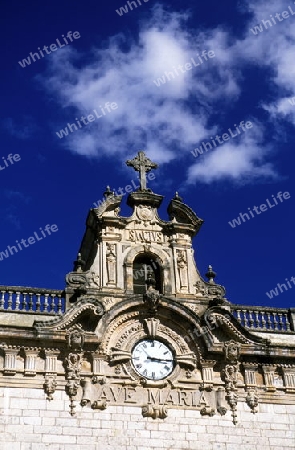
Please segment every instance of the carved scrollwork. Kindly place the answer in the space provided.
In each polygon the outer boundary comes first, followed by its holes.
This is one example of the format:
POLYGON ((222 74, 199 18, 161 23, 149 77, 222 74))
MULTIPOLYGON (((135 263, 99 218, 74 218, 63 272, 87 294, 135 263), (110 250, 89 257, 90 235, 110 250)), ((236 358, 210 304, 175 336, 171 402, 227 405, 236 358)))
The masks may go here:
POLYGON ((203 416, 207 415, 211 416, 211 417, 215 415, 216 411, 215 410, 207 401, 205 395, 205 391, 201 386, 200 391, 201 389, 201 394, 198 406, 200 409, 200 414, 203 416))
POLYGON ((121 364, 129 361, 131 357, 131 353, 129 351, 119 350, 115 350, 115 348, 112 352, 111 356, 110 354, 110 359, 111 363, 117 364, 121 364))
POLYGON ((105 410, 107 407, 107 402, 105 401, 100 401, 102 402, 96 401, 95 401, 91 404, 91 408, 95 410, 105 410))
POLYGON ((107 380, 108 379, 104 376, 101 377, 97 376, 93 376, 92 379, 92 383, 95 384, 102 384, 100 385, 106 384, 107 380))
POLYGON ((75 289, 82 286, 86 286, 87 284, 87 279, 86 274, 83 273, 71 272, 67 274, 66 278, 66 282, 67 286, 71 287, 75 289))
POLYGON ((227 410, 228 409, 223 406, 219 406, 217 407, 217 411, 221 416, 222 414, 222 416, 226 414, 227 410))
POLYGON ((218 299, 216 300, 221 300, 221 304, 222 303, 225 301, 221 298, 224 297, 225 293, 225 289, 223 286, 219 285, 208 286, 208 294, 213 296, 213 295, 218 299))
POLYGON ((205 283, 199 280, 198 280, 195 285, 196 289, 196 293, 199 294, 203 294, 201 295, 207 296, 208 294, 208 288, 205 284, 205 283))
POLYGON ((145 417, 150 417, 154 419, 161 418, 159 419, 163 419, 167 417, 168 416, 168 412, 166 407, 163 405, 144 405, 142 408, 142 416, 145 417))
POLYGON ((152 317, 153 318, 144 319, 144 323, 145 323, 148 335, 152 338, 154 338, 157 334, 158 326, 160 322, 159 319, 156 319, 152 317))
POLYGON ((83 389, 83 395, 80 403, 82 407, 83 406, 86 406, 91 400, 91 381, 88 379, 82 379, 81 381, 81 385, 83 389))
POLYGON ((146 226, 150 223, 155 223, 154 219, 153 221, 155 214, 155 209, 151 207, 153 206, 147 205, 141 205, 141 204, 137 206, 136 211, 138 217, 144 224, 146 226))
POLYGON ((211 417, 215 415, 216 412, 214 408, 211 408, 210 406, 206 406, 204 407, 200 410, 200 414, 203 416, 207 415, 211 417))
POLYGON ((217 408, 217 412, 222 416, 226 414, 227 410, 227 409, 225 406, 225 389, 221 387, 219 387, 216 392, 216 398, 217 408))
POLYGON ((196 358, 194 354, 192 353, 188 353, 190 354, 184 354, 180 356, 177 357, 177 363, 182 367, 184 367, 190 370, 194 370, 196 367, 196 358))

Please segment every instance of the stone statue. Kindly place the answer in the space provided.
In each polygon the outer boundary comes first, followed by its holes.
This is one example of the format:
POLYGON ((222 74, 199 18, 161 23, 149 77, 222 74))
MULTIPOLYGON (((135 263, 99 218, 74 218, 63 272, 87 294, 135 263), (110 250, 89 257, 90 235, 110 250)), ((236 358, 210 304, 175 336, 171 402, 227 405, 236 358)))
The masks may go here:
POLYGON ((185 252, 184 250, 177 250, 177 264, 179 277, 180 283, 180 288, 186 288, 189 286, 188 285, 187 264, 185 252))
POLYGON ((106 254, 107 268, 108 284, 115 284, 116 282, 116 255, 115 244, 113 244, 107 243, 107 252, 106 254))

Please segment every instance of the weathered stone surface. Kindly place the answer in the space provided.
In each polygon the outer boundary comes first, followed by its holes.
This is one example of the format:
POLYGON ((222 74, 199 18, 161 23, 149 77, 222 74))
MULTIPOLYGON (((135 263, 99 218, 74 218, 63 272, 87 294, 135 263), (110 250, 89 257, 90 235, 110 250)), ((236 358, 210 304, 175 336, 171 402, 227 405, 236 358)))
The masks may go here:
POLYGON ((169 221, 163 221, 157 213, 163 198, 145 188, 145 172, 156 166, 141 153, 130 165, 141 172, 141 187, 127 198, 133 211, 129 218, 118 215, 122 197, 106 191, 106 203, 88 213, 85 233, 73 271, 66 276, 65 291, 0 286, 0 409, 1 449, 33 450, 100 449, 116 450, 201 449, 262 448, 290 448, 294 442, 295 386, 295 344, 294 311, 234 305, 224 298, 225 288, 214 283, 215 273, 210 265, 206 275, 208 281, 203 280, 194 261, 192 239, 199 231, 203 221, 176 195, 168 207, 169 221))

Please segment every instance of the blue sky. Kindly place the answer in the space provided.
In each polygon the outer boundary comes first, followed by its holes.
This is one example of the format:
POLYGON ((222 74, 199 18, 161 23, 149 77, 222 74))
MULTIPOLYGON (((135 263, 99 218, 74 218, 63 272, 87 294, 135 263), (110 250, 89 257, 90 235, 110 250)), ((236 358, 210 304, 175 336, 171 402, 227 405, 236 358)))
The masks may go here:
MULTIPOLYGON (((0 261, 0 283, 4 285, 23 285, 63 289, 65 274, 71 270, 84 232, 87 212, 101 198, 106 185, 116 190, 136 180, 136 174, 123 163, 141 150, 160 165, 149 185, 155 192, 166 196, 161 210, 162 218, 167 219, 166 208, 176 190, 205 222, 194 242, 195 256, 199 270, 203 275, 211 263, 218 275, 216 281, 226 287, 228 299, 234 303, 288 307, 294 306, 295 284, 271 299, 265 293, 295 276, 294 257, 294 180, 295 72, 294 53, 295 31, 295 4, 291 1, 227 1, 225 5, 214 0, 204 2, 176 1, 161 3, 138 1, 138 7, 131 9, 124 0, 115 0, 108 3, 67 1, 45 4, 35 1, 28 3, 3 0, 1 15, 1 102, 0 125, 1 138, 0 167, 2 232, 0 238, 0 252, 15 244, 43 230, 46 237, 0 261), (241 213, 249 213, 249 218, 234 227, 228 224, 241 213), (57 134, 69 124, 75 124, 65 137, 59 138, 57 134), (44 231, 46 224, 56 224, 58 231, 49 234, 44 231), (95 117, 81 122, 80 117, 95 117), (118 107, 103 106, 108 102, 118 107), (39 58, 29 54, 39 52, 39 58), (283 197, 277 193, 290 192, 283 197)), ((131 210, 123 204, 121 214, 128 215, 131 210)))

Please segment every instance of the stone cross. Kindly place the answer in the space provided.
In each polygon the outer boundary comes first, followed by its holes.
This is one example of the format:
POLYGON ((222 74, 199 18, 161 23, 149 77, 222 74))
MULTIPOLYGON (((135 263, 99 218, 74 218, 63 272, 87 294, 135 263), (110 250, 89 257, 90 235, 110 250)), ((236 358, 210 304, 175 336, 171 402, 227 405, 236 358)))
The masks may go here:
POLYGON ((139 151, 137 156, 132 160, 127 160, 126 162, 127 166, 130 166, 134 168, 134 170, 140 172, 140 190, 145 190, 147 189, 146 184, 146 173, 150 171, 151 169, 155 169, 159 166, 146 157, 144 152, 143 151, 139 151))

